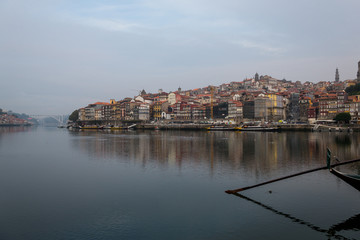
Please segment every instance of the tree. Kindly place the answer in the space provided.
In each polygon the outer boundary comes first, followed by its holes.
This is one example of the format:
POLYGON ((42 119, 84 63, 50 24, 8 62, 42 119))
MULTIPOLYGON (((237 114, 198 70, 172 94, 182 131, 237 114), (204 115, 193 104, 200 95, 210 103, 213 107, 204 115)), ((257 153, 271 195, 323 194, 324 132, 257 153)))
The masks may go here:
POLYGON ((357 85, 352 85, 346 88, 345 90, 348 94, 349 95, 359 95, 360 91, 360 83, 355 84, 357 85))
POLYGON ((346 113, 345 112, 337 114, 335 118, 336 122, 342 122, 349 123, 351 119, 351 117, 350 113, 346 113))
POLYGON ((74 122, 78 120, 78 116, 79 112, 80 111, 76 110, 75 111, 74 110, 70 116, 69 115, 69 120, 73 121, 74 122))

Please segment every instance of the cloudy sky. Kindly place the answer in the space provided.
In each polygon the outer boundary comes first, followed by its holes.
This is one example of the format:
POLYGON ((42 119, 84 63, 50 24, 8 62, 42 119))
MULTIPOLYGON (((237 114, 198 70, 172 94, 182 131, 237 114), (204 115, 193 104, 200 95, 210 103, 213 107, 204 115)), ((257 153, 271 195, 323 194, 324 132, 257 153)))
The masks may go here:
POLYGON ((247 77, 252 77, 257 72, 261 75, 267 74, 279 79, 285 78, 294 81, 333 81, 338 66, 341 80, 355 79, 357 70, 357 63, 360 59, 359 0, 304 0, 300 1, 278 0, 121 0, 98 1, 93 0, 0 0, 0 108, 28 114, 67 114, 90 103, 135 96, 142 88, 149 92, 155 92, 160 88, 168 92, 176 90, 179 86, 184 90, 242 80, 247 77))

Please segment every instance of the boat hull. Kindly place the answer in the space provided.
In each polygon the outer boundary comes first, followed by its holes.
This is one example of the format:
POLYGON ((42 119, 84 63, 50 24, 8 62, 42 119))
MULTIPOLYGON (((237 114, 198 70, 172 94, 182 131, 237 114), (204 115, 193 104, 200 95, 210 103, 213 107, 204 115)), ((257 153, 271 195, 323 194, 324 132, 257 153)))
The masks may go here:
POLYGON ((208 131, 235 131, 238 129, 234 128, 207 128, 208 131))
POLYGON ((266 127, 244 127, 243 129, 242 127, 240 131, 265 131, 272 132, 279 131, 279 129, 278 128, 266 127))
POLYGON ((358 175, 352 175, 343 173, 333 168, 329 170, 331 171, 330 172, 338 177, 353 187, 360 191, 360 176, 358 175))
POLYGON ((125 128, 121 127, 111 127, 110 130, 123 130, 125 128))
POLYGON ((103 129, 101 127, 95 126, 81 126, 78 128, 82 129, 91 130, 103 129))

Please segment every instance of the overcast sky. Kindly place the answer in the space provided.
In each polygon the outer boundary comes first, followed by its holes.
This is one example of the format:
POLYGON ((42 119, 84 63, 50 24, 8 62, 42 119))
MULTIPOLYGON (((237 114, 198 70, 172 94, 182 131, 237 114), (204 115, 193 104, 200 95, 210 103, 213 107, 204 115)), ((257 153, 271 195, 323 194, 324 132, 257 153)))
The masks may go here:
POLYGON ((69 114, 74 110, 97 101, 108 101, 113 98, 117 100, 137 95, 142 88, 149 92, 157 92, 160 88, 168 92, 177 90, 179 86, 184 90, 242 80, 247 77, 253 77, 256 72, 262 75, 270 75, 276 78, 303 82, 334 81, 335 69, 339 68, 340 80, 355 79, 357 70, 357 63, 360 59, 360 22, 359 18, 360 0, 304 0, 300 1, 282 0, 122 0, 114 1, 84 0, 0 0, 0 108, 28 114, 69 114))

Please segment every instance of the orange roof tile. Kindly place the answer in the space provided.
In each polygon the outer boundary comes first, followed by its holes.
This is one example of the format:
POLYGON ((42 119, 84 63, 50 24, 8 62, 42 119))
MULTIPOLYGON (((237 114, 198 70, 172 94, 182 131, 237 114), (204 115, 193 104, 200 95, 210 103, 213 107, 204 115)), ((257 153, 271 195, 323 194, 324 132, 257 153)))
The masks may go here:
POLYGON ((110 105, 110 103, 104 102, 97 102, 92 105, 110 105))

